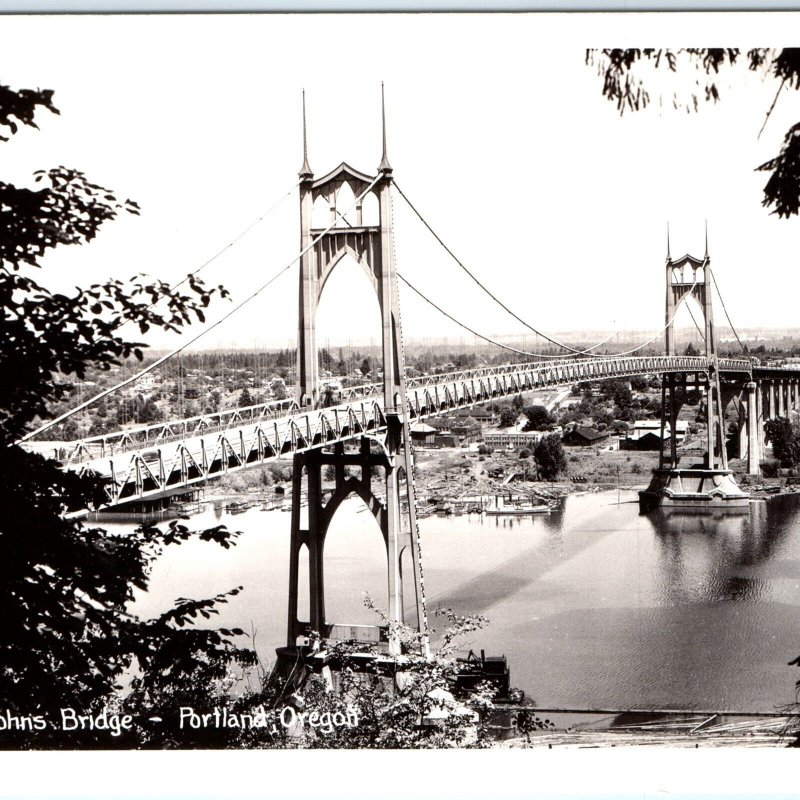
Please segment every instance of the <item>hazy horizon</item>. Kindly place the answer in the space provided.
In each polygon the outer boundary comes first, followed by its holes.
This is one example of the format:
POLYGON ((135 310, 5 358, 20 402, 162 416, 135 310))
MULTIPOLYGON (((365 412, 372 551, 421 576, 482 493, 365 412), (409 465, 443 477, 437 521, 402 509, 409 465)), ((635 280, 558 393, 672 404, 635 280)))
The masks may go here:
MULTIPOLYGON (((754 169, 778 153, 786 131, 796 120, 796 92, 783 91, 762 134, 758 135, 776 88, 740 63, 716 77, 722 99, 691 114, 673 110, 652 83, 653 101, 646 111, 622 114, 603 95, 603 79, 585 63, 585 48, 620 39, 622 17, 615 15, 228 15, 190 16, 7 17, 0 34, 9 86, 51 88, 61 115, 37 114, 38 130, 25 128, 0 148, 5 178, 24 187, 36 170, 64 163, 141 205, 141 216, 114 220, 86 247, 61 247, 47 254, 37 278, 56 291, 144 272, 173 284, 234 242, 200 274, 211 284, 224 283, 236 305, 291 263, 299 249, 297 172, 302 162, 301 90, 306 89, 309 164, 318 178, 342 161, 373 175, 381 156, 380 84, 385 81, 388 152, 395 180, 448 246, 480 280, 531 326, 561 338, 640 334, 640 342, 657 335, 664 323, 664 270, 669 222, 672 254, 704 252, 705 226, 715 279, 737 328, 791 327, 797 318, 799 225, 770 215, 760 204, 766 175, 754 169), (97 69, 99 51, 114 52, 114 69, 97 69)), ((456 265, 394 192, 397 270, 445 310, 482 335, 521 342, 533 353, 549 347, 490 300, 456 265)), ((297 324, 297 266, 293 267, 222 325, 203 336, 201 348, 294 347, 297 324)), ((317 314, 318 343, 379 341, 381 323, 375 292, 361 267, 346 256, 326 284, 317 314)), ((473 338, 401 284, 399 289, 406 340, 468 341, 473 338)), ((686 39, 685 15, 641 14, 624 16, 625 39, 653 43, 686 39)), ((782 15, 728 15, 726 29, 754 44, 773 40, 782 15)), ((205 328, 198 324, 181 334, 123 332, 164 352, 205 328)), ((693 38, 719 36, 715 15, 691 14, 693 38)), ((692 91, 696 75, 684 68, 672 77, 679 92, 692 91)), ((206 314, 211 325, 234 305, 215 299, 206 314)), ((731 335, 716 296, 715 315, 719 339, 731 335)), ((693 325, 685 306, 675 319, 677 328, 693 325)))

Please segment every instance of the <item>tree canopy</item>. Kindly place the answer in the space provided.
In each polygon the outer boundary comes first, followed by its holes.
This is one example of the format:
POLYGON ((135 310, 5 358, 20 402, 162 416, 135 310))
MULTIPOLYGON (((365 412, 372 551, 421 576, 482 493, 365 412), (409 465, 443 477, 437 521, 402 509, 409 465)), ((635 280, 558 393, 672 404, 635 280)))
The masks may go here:
POLYGON ((539 470, 540 477, 546 480, 553 480, 566 471, 567 467, 566 457, 560 437, 555 433, 542 438, 535 447, 533 455, 539 470))
POLYGON ((555 420, 551 414, 544 406, 538 405, 533 405, 524 409, 527 420, 523 427, 523 431, 539 431, 550 430, 555 422, 555 420))
MULTIPOLYGON (((676 88, 657 98, 677 109, 696 112, 703 101, 715 103, 721 100, 719 78, 722 71, 741 68, 757 73, 777 87, 775 97, 766 112, 765 125, 783 89, 800 90, 800 48, 755 48, 745 51, 735 48, 687 48, 674 50, 658 48, 592 49, 586 51, 586 64, 595 67, 603 82, 602 94, 615 104, 620 113, 641 111, 654 101, 649 86, 657 76, 674 75, 677 80, 669 82, 672 87, 680 86, 679 74, 684 78, 691 76, 695 80, 683 82, 691 88, 683 92, 676 88)), ((800 121, 786 130, 781 148, 777 155, 754 169, 770 174, 763 191, 762 204, 780 217, 788 218, 800 212, 800 121)))
MULTIPOLYGON (((106 370, 132 354, 141 360, 144 344, 124 338, 118 331, 124 322, 132 322, 143 335, 152 327, 176 332, 194 320, 201 320, 213 296, 226 294, 223 288, 209 289, 200 280, 189 278, 184 292, 137 275, 126 281, 112 279, 64 294, 51 292, 38 278, 44 254, 55 248, 90 243, 120 213, 140 213, 135 201, 118 199, 112 191, 88 180, 81 172, 63 166, 34 173, 31 187, 0 183, 0 307, 0 442, 3 448, 0 471, 2 581, 0 591, 0 705, 11 713, 50 715, 66 704, 88 714, 107 704, 126 675, 135 696, 151 708, 165 682, 173 688, 173 703, 185 692, 199 692, 227 670, 233 659, 248 660, 252 654, 235 643, 240 632, 198 628, 191 623, 209 615, 239 589, 209 599, 182 599, 156 619, 141 619, 128 611, 136 589, 147 589, 150 567, 163 548, 196 537, 229 548, 236 538, 222 526, 194 533, 175 522, 164 531, 149 525, 132 534, 113 534, 65 515, 65 511, 97 507, 105 498, 103 482, 95 475, 62 470, 60 464, 23 449, 17 441, 64 396, 67 383, 82 379, 89 366, 106 370)), ((40 110, 58 113, 50 91, 15 90, 0 84, 0 130, 4 148, 22 125, 36 127, 40 110)), ((51 727, 43 733, 9 732, 4 741, 27 747, 70 745, 72 734, 51 727)), ((101 733, 81 732, 80 745, 110 744, 101 733)))

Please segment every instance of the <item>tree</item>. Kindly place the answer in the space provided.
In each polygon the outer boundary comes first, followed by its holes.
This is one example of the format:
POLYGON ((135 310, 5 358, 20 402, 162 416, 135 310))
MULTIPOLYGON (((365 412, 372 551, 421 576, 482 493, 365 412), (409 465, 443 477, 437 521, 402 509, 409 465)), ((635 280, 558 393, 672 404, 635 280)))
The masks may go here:
POLYGON ((531 431, 536 430, 538 431, 551 429, 554 419, 544 406, 538 405, 534 405, 524 409, 527 420, 522 431, 531 431))
POLYGON ((521 413, 524 407, 524 400, 521 394, 516 394, 512 399, 512 406, 517 413, 517 414, 521 413))
MULTIPOLYGON (((701 101, 717 103, 721 97, 717 81, 721 69, 729 70, 743 63, 748 70, 758 72, 776 83, 775 99, 766 114, 765 125, 783 88, 800 89, 800 48, 769 49, 757 48, 743 52, 736 48, 681 49, 651 49, 616 49, 586 50, 586 64, 595 67, 603 82, 603 95, 616 104, 621 115, 626 111, 638 111, 648 106, 651 100, 643 73, 649 68, 653 71, 666 70, 671 73, 695 73, 694 88, 684 97, 674 90, 669 100, 674 107, 692 111, 698 110, 701 101)), ((800 212, 800 123, 796 123, 785 133, 779 154, 757 167, 757 171, 771 173, 763 190, 762 205, 784 219, 800 212)))
POLYGON ((557 434, 552 434, 542 438, 537 444, 533 454, 538 467, 540 476, 546 480, 554 480, 567 469, 566 456, 560 438, 557 434))
POLYGON ((372 363, 370 357, 365 357, 362 362, 360 366, 360 370, 362 375, 366 376, 370 374, 372 370, 372 363))
POLYGON ((335 365, 335 361, 328 349, 324 347, 320 350, 319 357, 319 365, 324 370, 333 371, 335 365))
POLYGON ((631 408, 632 402, 632 393, 628 384, 623 381, 616 381, 613 385, 611 393, 611 398, 615 406, 623 412, 627 412, 631 408))
POLYGON ((800 430, 786 418, 780 417, 766 421, 764 425, 765 441, 772 444, 773 456, 784 465, 788 467, 794 467, 800 460, 800 430))
MULTIPOLYGON (((180 689, 202 690, 212 676, 222 674, 234 658, 249 659, 249 652, 233 643, 238 632, 195 628, 191 623, 201 616, 206 618, 228 595, 197 601, 185 599, 156 619, 142 620, 127 612, 135 589, 147 589, 150 565, 164 547, 196 536, 229 548, 235 537, 221 526, 193 534, 175 522, 164 532, 149 525, 132 534, 118 535, 65 516, 66 511, 98 506, 106 497, 102 479, 89 472, 78 474, 21 447, 17 441, 65 397, 68 381, 83 380, 89 367, 105 370, 134 354, 141 361, 143 345, 117 333, 124 322, 144 333, 153 327, 176 331, 203 315, 213 295, 224 289, 210 290, 192 276, 187 282, 188 294, 137 276, 128 281, 113 279, 65 294, 53 293, 34 278, 44 255, 55 247, 90 243, 104 225, 122 213, 139 213, 132 200, 118 201, 110 190, 90 182, 81 172, 61 167, 35 173, 36 189, 0 182, 0 306, 0 440, 4 448, 0 468, 0 501, 4 510, 0 533, 3 579, 0 583, 0 706, 11 711, 49 715, 66 705, 93 714, 113 700, 123 673, 133 676, 133 686, 152 696, 167 682, 180 689)), ((21 124, 33 126, 38 106, 58 114, 49 91, 16 91, 0 85, 0 130, 13 135, 21 124)), ((32 736, 23 731, 6 731, 3 745, 44 746, 55 744, 110 742, 99 732, 81 732, 79 740, 53 726, 32 736)))
POLYGON ((248 388, 246 386, 242 391, 240 395, 239 402, 239 407, 248 407, 254 405, 253 399, 248 388))
POLYGON ((283 400, 289 395, 283 378, 276 376, 270 383, 270 389, 275 400, 283 400))
POLYGON ((592 414, 592 420, 594 425, 599 429, 603 430, 614 421, 615 418, 613 413, 601 406, 594 407, 592 414))
POLYGON ((516 424, 519 412, 514 407, 508 406, 501 406, 498 426, 501 428, 507 428, 516 424))
POLYGON ((118 407, 117 412, 117 425, 124 425, 130 423, 145 425, 162 420, 163 414, 156 404, 152 397, 145 399, 142 394, 138 394, 133 398, 122 401, 118 407))
POLYGON ((699 354, 698 350, 694 346, 691 342, 685 347, 684 355, 689 356, 698 356, 699 354))

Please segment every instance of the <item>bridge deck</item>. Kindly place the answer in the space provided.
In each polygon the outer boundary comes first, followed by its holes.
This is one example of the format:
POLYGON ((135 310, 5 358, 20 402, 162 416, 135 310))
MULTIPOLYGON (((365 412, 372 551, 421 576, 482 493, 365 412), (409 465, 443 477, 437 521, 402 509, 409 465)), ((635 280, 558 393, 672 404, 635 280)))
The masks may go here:
MULTIPOLYGON (((386 419, 381 385, 371 384, 345 390, 345 403, 319 410, 303 410, 291 399, 131 429, 72 442, 28 443, 27 448, 58 459, 69 469, 90 469, 109 479, 109 505, 163 495, 233 472, 287 455, 384 430, 386 419)), ((542 361, 478 368, 407 380, 407 418, 418 419, 502 397, 589 381, 646 374, 703 373, 709 369, 706 357, 682 356, 647 356, 542 361)), ((720 359, 719 370, 734 380, 747 380, 760 370, 744 359, 720 359)), ((400 396, 394 398, 393 412, 400 411, 400 396)))

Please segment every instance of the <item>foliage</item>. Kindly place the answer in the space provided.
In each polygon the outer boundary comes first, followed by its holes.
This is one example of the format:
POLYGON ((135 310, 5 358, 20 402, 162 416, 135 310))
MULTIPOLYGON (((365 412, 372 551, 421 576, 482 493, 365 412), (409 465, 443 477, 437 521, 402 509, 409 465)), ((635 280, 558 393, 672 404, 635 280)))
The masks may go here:
POLYGON ((613 413, 609 411, 603 406, 596 406, 592 413, 592 419, 595 426, 600 430, 604 430, 613 423, 615 418, 613 413))
MULTIPOLYGON (((331 714, 354 711, 359 724, 351 727, 342 726, 326 733, 306 725, 301 734, 301 746, 328 748, 367 748, 394 749, 481 746, 486 743, 486 731, 475 724, 473 709, 489 710, 492 706, 492 689, 486 685, 458 701, 453 695, 455 679, 462 667, 455 658, 463 638, 482 628, 487 620, 479 616, 459 616, 448 610, 434 612, 436 616, 443 616, 449 623, 439 638, 438 646, 429 659, 419 655, 420 633, 401 626, 391 626, 399 633, 406 654, 404 668, 393 675, 382 674, 373 667, 365 672, 358 671, 349 653, 354 647, 345 643, 332 645, 331 655, 343 664, 338 674, 337 691, 330 691, 322 679, 312 679, 301 693, 304 708, 331 714), (444 712, 442 720, 435 724, 423 724, 431 712, 444 712)), ((360 653, 370 648, 358 645, 360 653)))
POLYGON ((760 471, 763 478, 775 478, 779 477, 780 471, 780 462, 776 460, 768 459, 760 462, 760 471))
POLYGON ((149 424, 161 420, 164 416, 154 401, 152 397, 144 398, 140 393, 133 398, 127 400, 123 400, 119 405, 117 411, 117 425, 121 426, 129 423, 142 424, 149 424))
POLYGON ((533 455, 538 467, 540 476, 545 480, 554 480, 567 469, 566 456, 559 435, 553 434, 544 437, 539 441, 534 449, 533 455))
POLYGON ((765 441, 771 444, 774 457, 786 467, 792 467, 800 462, 800 427, 791 423, 785 416, 766 421, 764 425, 765 441))
MULTIPOLYGON (((643 49, 618 49, 586 50, 586 64, 595 67, 603 82, 603 95, 616 104, 621 115, 626 111, 638 111, 650 105, 651 97, 646 87, 657 80, 659 71, 675 74, 679 72, 695 74, 694 88, 684 97, 673 90, 668 100, 675 107, 697 112, 701 101, 717 102, 721 96, 717 82, 721 69, 732 68, 743 61, 748 69, 774 81, 778 85, 775 99, 766 116, 767 120, 782 89, 800 90, 800 48, 769 49, 759 48, 749 50, 744 54, 738 49, 690 48, 677 50, 647 48, 643 49), (649 68, 650 75, 642 75, 649 68)), ((756 170, 771 173, 764 187, 762 205, 772 209, 771 213, 787 218, 800 212, 800 123, 796 123, 785 133, 779 154, 759 166, 756 170)))
POLYGON ((275 400, 282 400, 288 397, 288 392, 283 378, 276 376, 270 383, 270 389, 275 400))
POLYGON ((555 420, 548 410, 544 406, 538 405, 533 405, 524 409, 527 420, 523 427, 523 431, 542 431, 552 429, 555 420))
MULTIPOLYGON (((436 636, 438 643, 429 658, 421 656, 421 634, 404 626, 392 624, 367 598, 367 602, 399 636, 403 646, 402 669, 394 670, 355 658, 355 654, 378 654, 377 645, 351 642, 325 643, 325 649, 333 668, 333 685, 321 675, 312 673, 302 678, 303 668, 293 670, 288 679, 255 659, 239 663, 220 661, 204 670, 208 686, 164 683, 140 699, 143 688, 139 683, 131 697, 134 709, 142 705, 157 708, 162 723, 145 727, 145 747, 166 747, 238 748, 247 747, 343 749, 358 748, 395 749, 461 747, 484 747, 488 742, 488 729, 476 719, 476 711, 492 711, 494 690, 487 683, 463 694, 456 692, 455 681, 465 665, 456 658, 465 638, 484 627, 485 619, 479 616, 459 616, 448 610, 436 610, 433 616, 445 619, 447 627, 436 636), (206 714, 216 708, 229 715, 244 714, 263 723, 255 727, 231 727, 177 730, 181 705, 206 714), (349 724, 318 724, 319 720, 338 720, 349 724), (440 719, 426 720, 432 712, 440 719)), ((548 726, 532 711, 525 714, 519 731, 525 734, 548 726)), ((323 643, 315 633, 309 637, 311 652, 320 650, 323 643)))
MULTIPOLYGON (((146 590, 151 566, 163 548, 196 537, 228 548, 236 538, 221 526, 193 534, 175 522, 165 532, 150 526, 123 537, 63 516, 66 510, 91 507, 106 499, 101 479, 89 474, 62 471, 57 463, 25 451, 16 441, 64 395, 65 386, 75 378, 82 380, 90 367, 106 370, 131 354, 142 357, 142 344, 123 338, 117 330, 129 322, 143 334, 152 327, 176 331, 203 315, 215 291, 193 278, 187 280, 188 294, 136 276, 129 281, 111 280, 66 294, 53 293, 35 280, 32 273, 46 253, 57 246, 84 244, 95 238, 103 225, 121 213, 139 213, 132 200, 119 201, 109 190, 88 181, 82 173, 61 167, 35 174, 36 190, 0 182, 0 304, 3 309, 0 340, 0 441, 5 449, 0 466, 0 498, 4 511, 0 532, 3 572, 0 588, 0 705, 9 712, 52 714, 66 704, 88 713, 110 702, 123 676, 136 667, 142 685, 153 691, 162 684, 203 686, 211 668, 235 657, 248 658, 233 642, 239 633, 199 629, 186 625, 199 616, 206 618, 226 596, 203 601, 179 601, 176 607, 155 620, 141 620, 127 611, 136 590, 146 590)), ((14 91, 0 86, 0 125, 15 133, 18 121, 32 127, 37 104, 54 111, 51 92, 14 91)), ((8 735, 4 742, 34 746, 90 744, 94 736, 81 731, 79 740, 52 727, 31 742, 23 732, 8 735)))
POLYGON ((501 407, 500 412, 498 427, 503 428, 507 428, 515 425, 518 419, 519 411, 514 407, 506 405, 501 407))

